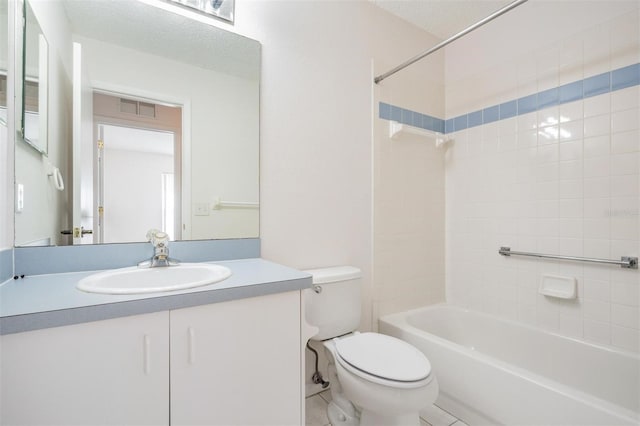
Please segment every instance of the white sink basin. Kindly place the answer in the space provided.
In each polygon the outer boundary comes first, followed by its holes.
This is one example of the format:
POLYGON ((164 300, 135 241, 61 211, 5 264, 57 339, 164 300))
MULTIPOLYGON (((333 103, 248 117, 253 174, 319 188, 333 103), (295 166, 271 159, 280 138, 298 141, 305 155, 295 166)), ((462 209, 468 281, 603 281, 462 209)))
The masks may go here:
POLYGON ((100 272, 81 279, 77 285, 78 289, 86 292, 106 294, 136 294, 171 291, 187 289, 219 282, 232 275, 230 269, 221 265, 202 263, 184 263, 174 266, 149 268, 145 267, 130 267, 100 272))

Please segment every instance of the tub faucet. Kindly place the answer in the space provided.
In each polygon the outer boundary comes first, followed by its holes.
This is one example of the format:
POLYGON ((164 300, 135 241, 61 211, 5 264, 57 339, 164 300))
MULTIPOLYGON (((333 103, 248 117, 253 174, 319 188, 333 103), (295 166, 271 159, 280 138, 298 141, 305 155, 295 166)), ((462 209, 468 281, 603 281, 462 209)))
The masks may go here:
POLYGON ((177 260, 169 257, 169 251, 168 247, 169 239, 168 234, 165 233, 156 229, 152 229, 147 232, 146 236, 148 241, 151 242, 154 247, 154 254, 151 259, 143 261, 137 264, 140 267, 161 267, 174 266, 181 263, 177 260))

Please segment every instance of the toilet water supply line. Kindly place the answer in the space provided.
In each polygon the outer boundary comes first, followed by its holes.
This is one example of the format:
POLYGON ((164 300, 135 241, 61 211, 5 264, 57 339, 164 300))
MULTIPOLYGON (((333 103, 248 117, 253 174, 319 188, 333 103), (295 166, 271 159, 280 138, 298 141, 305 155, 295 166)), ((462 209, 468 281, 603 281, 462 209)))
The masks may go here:
POLYGON ((314 384, 321 384, 323 389, 325 389, 329 386, 330 382, 324 380, 321 373, 320 372, 318 366, 318 355, 317 351, 310 346, 309 342, 307 342, 306 346, 309 350, 313 352, 315 356, 315 368, 314 373, 312 376, 312 380, 314 384))

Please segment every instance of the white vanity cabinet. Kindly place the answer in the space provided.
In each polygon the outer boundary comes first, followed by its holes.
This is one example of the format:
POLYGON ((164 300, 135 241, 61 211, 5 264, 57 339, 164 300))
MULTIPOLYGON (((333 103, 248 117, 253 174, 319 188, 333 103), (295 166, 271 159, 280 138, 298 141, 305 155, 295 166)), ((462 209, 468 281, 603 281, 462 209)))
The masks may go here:
POLYGON ((181 309, 5 335, 0 337, 0 425, 222 425, 300 425, 302 416, 300 310, 300 291, 291 291, 181 309))
POLYGON ((167 356, 169 349, 169 312, 159 312, 6 335, 0 337, 0 425, 169 425, 169 360, 167 356))
POLYGON ((270 295, 171 311, 171 425, 198 425, 301 425, 301 380, 300 291, 292 291, 270 295))

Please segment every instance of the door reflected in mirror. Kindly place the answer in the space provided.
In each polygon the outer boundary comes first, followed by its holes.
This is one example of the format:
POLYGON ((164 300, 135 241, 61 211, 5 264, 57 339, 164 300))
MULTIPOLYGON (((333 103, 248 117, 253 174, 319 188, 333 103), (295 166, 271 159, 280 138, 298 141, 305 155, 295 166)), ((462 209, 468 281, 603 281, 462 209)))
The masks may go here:
POLYGON ((108 243, 137 241, 151 228, 162 230, 169 235, 170 240, 182 239, 180 202, 181 198, 182 107, 164 105, 102 93, 94 93, 93 102, 95 143, 80 148, 93 152, 93 160, 84 162, 81 197, 81 220, 83 229, 91 229, 92 233, 82 237, 84 243, 108 243), (97 179, 92 186, 92 175, 97 179))
POLYGON ((259 108, 260 46, 258 42, 181 15, 183 8, 166 3, 160 9, 147 1, 73 0, 28 0, 41 24, 51 52, 56 52, 59 59, 49 64, 49 105, 60 106, 51 110, 50 119, 49 151, 67 153, 69 164, 56 163, 66 180, 64 194, 56 194, 50 183, 40 177, 47 174, 46 166, 35 166, 23 155, 16 155, 16 181, 25 181, 25 194, 38 200, 16 215, 16 245, 47 240, 56 245, 144 241, 148 228, 163 229, 175 239, 255 238, 259 236, 259 108), (161 117, 173 110, 173 117, 168 124, 161 117))

